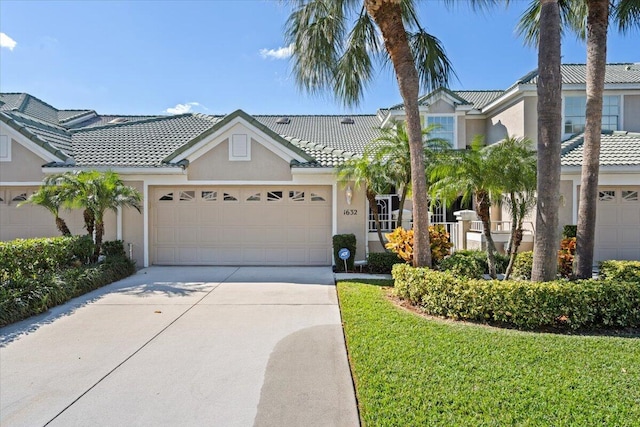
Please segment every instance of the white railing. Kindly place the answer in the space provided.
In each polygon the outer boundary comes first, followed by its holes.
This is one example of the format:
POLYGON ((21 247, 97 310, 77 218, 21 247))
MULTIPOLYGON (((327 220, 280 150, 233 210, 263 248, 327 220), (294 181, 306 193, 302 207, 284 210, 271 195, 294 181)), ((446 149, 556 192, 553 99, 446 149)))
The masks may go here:
POLYGON ((446 231, 449 235, 449 240, 453 245, 451 252, 458 250, 457 246, 459 241, 458 236, 458 224, 455 222, 438 222, 430 224, 436 226, 445 226, 446 231))
MULTIPOLYGON (((491 233, 507 233, 511 232, 511 221, 491 221, 491 233)), ((484 231, 482 221, 471 221, 470 231, 478 232, 480 233, 484 231)), ((532 222, 523 222, 523 230, 525 234, 534 234, 534 227, 532 222)))

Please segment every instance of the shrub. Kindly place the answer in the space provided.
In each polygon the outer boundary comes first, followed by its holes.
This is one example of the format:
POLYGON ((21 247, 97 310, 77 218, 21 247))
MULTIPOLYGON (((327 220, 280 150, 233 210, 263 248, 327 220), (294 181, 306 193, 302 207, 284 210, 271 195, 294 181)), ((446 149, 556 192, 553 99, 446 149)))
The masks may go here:
POLYGON ((600 277, 616 281, 633 282, 640 285, 640 261, 624 261, 608 260, 600 263, 600 277))
MULTIPOLYGON (((465 276, 468 277, 476 277, 480 278, 483 274, 488 274, 489 272, 487 258, 487 254, 485 251, 477 250, 461 250, 454 253, 454 254, 461 258, 465 257, 474 259, 476 263, 480 265, 481 272, 479 274, 472 276, 465 276)), ((495 253, 496 263, 496 272, 500 274, 505 272, 508 265, 509 259, 507 255, 503 255, 499 253, 495 253)), ((471 263, 467 261, 467 265, 471 266, 471 263)), ((440 270, 444 270, 449 268, 442 268, 441 266, 440 270)))
POLYGON ((135 272, 135 264, 126 258, 115 256, 103 263, 95 265, 77 267, 55 272, 47 271, 37 276, 15 276, 4 281, 0 287, 0 327, 8 324, 43 312, 70 299, 128 276, 135 272))
POLYGON ((577 238, 577 225, 564 225, 562 235, 563 239, 577 238))
POLYGON ((392 268, 396 264, 405 262, 399 258, 397 254, 392 252, 382 252, 380 253, 370 253, 368 256, 367 263, 368 269, 370 273, 390 273, 392 268))
POLYGON ((460 252, 456 252, 449 257, 443 259, 439 264, 439 270, 444 271, 448 271, 456 277, 481 278, 485 271, 486 261, 485 259, 484 264, 475 256, 460 252))
POLYGON ((458 278, 448 272, 443 272, 397 264, 392 270, 395 281, 395 291, 399 297, 404 298, 419 306, 429 314, 483 322, 494 322, 523 329, 532 329, 544 327, 577 328, 640 328, 640 288, 637 283, 592 279, 573 282, 562 280, 535 283, 520 281, 483 280, 458 278))
MULTIPOLYGON (((413 230, 406 230, 401 227, 397 227, 392 233, 385 234, 388 241, 385 247, 395 253, 407 263, 411 263, 413 259, 414 234, 413 230)), ((430 245, 432 260, 434 264, 438 262, 449 254, 453 245, 449 240, 449 235, 443 225, 429 226, 430 245)))
POLYGON ((356 238, 354 234, 340 234, 333 236, 333 244, 334 258, 336 265, 335 271, 340 272, 344 272, 345 270, 344 262, 339 258, 338 253, 341 248, 347 248, 350 252, 350 256, 347 260, 347 270, 353 270, 354 266, 355 257, 356 251, 356 238))
POLYGON ((558 272, 562 278, 573 278, 573 264, 576 248, 576 237, 571 238, 564 238, 561 242, 560 250, 558 252, 558 272))
POLYGON ((126 257, 126 253, 124 249, 124 242, 121 240, 116 240, 112 241, 107 241, 102 243, 101 249, 101 253, 107 257, 115 256, 126 257))
POLYGON ((70 265, 75 259, 83 262, 88 258, 86 254, 94 247, 89 236, 75 236, 70 237, 39 238, 33 239, 18 239, 6 242, 0 242, 0 280, 21 276, 34 277, 41 275, 47 272, 55 271, 70 265))
POLYGON ((530 280, 531 278, 533 262, 533 251, 528 251, 526 252, 518 253, 515 260, 511 277, 514 279, 530 280))

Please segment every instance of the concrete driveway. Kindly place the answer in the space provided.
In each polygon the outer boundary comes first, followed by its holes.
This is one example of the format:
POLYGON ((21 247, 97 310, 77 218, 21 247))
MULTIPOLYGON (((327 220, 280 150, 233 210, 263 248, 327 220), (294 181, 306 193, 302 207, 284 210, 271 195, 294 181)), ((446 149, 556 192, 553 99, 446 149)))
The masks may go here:
POLYGON ((359 422, 345 347, 333 275, 329 268, 209 267, 150 267, 133 276, 72 301, 45 314, 0 330, 0 426, 82 426, 86 425, 125 426, 357 426, 359 422))

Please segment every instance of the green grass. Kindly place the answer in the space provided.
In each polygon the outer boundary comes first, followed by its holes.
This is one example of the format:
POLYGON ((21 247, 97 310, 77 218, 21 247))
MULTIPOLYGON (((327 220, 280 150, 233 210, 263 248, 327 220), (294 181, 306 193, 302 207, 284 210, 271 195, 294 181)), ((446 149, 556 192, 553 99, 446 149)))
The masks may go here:
POLYGON ((372 426, 640 426, 640 338, 559 335, 515 331, 427 319, 397 307, 385 297, 385 291, 380 285, 392 286, 392 281, 338 282, 338 290, 348 349, 354 377, 363 425, 372 426))

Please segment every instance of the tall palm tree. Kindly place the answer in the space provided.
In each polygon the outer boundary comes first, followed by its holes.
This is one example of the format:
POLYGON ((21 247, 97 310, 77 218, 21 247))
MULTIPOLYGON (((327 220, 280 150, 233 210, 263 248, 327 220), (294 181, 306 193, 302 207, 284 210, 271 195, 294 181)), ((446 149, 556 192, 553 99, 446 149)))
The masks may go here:
MULTIPOLYGON (((384 165, 387 174, 400 192, 399 211, 397 221, 399 227, 402 223, 404 206, 411 184, 411 167, 409 137, 403 122, 396 122, 392 128, 382 129, 382 136, 374 140, 368 147, 376 161, 384 165)), ((448 141, 440 138, 429 138, 430 133, 436 130, 440 126, 436 124, 431 124, 422 130, 423 140, 423 154, 428 168, 432 164, 436 154, 450 148, 448 141)), ((430 174, 427 172, 427 182, 430 174)))
POLYGON ((45 208, 54 216, 57 229, 58 229, 63 236, 71 236, 71 233, 64 219, 59 216, 59 211, 63 203, 60 197, 60 190, 54 185, 49 185, 45 183, 25 201, 21 202, 17 205, 19 207, 25 204, 31 204, 41 206, 45 208))
POLYGON ((506 252, 509 257, 509 263, 505 275, 505 280, 510 276, 516 256, 524 234, 524 218, 535 208, 536 200, 535 194, 536 186, 536 153, 532 148, 532 142, 527 138, 520 138, 510 137, 490 147, 489 160, 499 175, 498 183, 502 191, 501 204, 506 207, 511 216, 511 234, 506 252))
POLYGON ((487 260, 490 276, 496 278, 496 263, 495 258, 496 250, 491 231, 490 208, 493 202, 492 197, 501 194, 501 173, 490 156, 491 151, 489 147, 485 147, 483 137, 479 135, 473 139, 471 150, 450 151, 447 155, 442 155, 433 167, 430 176, 433 183, 430 192, 433 200, 437 199, 453 203, 458 197, 462 195, 462 203, 468 203, 473 198, 476 212, 483 225, 483 234, 487 243, 487 260))
MULTIPOLYGON (((299 0, 293 2, 293 10, 286 23, 286 38, 293 48, 293 72, 299 87, 313 93, 329 89, 347 106, 356 105, 362 99, 364 90, 373 77, 374 59, 378 59, 383 63, 392 64, 404 104, 411 155, 411 179, 413 192, 415 245, 414 266, 431 266, 431 257, 428 227, 427 190, 418 104, 418 98, 421 82, 425 90, 447 85, 453 71, 450 63, 439 40, 426 32, 418 21, 414 0, 299 0), (384 50, 380 47, 379 34, 384 42, 384 50), (348 25, 352 17, 353 22, 349 30, 348 25)), ((480 5, 495 3, 491 0, 474 0, 471 4, 480 5)))
MULTIPOLYGON (((624 33, 633 27, 640 27, 640 2, 636 0, 621 0, 617 1, 603 0, 559 0, 561 26, 570 29, 582 39, 586 38, 587 54, 586 92, 587 96, 586 105, 584 143, 577 231, 576 266, 576 277, 587 278, 592 276, 598 184, 602 112, 602 104, 606 63, 607 36, 610 14, 617 24, 619 31, 624 33)), ((535 42, 539 29, 539 5, 537 1, 532 3, 521 19, 519 26, 520 31, 528 42, 535 42)))
POLYGON ((381 163, 377 161, 366 152, 362 157, 354 157, 346 161, 337 167, 338 182, 348 186, 348 182, 353 182, 356 188, 364 187, 367 200, 373 213, 377 234, 382 247, 385 248, 385 242, 382 233, 376 196, 380 194, 388 193, 391 181, 386 175, 386 170, 381 163))

